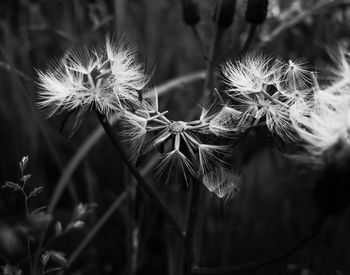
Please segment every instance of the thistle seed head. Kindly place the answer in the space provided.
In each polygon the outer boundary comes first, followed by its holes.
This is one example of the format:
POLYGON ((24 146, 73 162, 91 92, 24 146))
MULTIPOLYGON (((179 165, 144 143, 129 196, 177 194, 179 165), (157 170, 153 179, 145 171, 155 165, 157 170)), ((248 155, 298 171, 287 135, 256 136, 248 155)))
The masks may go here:
POLYGON ((98 49, 89 49, 83 46, 69 51, 65 56, 58 61, 52 64, 50 68, 45 71, 39 71, 39 83, 40 89, 38 106, 46 110, 48 117, 59 111, 70 111, 78 109, 95 108, 102 113, 108 116, 117 111, 123 110, 127 109, 130 105, 138 104, 138 91, 143 89, 146 85, 149 79, 146 75, 142 65, 136 61, 134 49, 125 47, 118 47, 107 38, 105 47, 98 49))
POLYGON ((171 123, 170 122, 169 129, 172 134, 177 134, 182 132, 186 130, 187 126, 185 122, 181 121, 176 121, 171 123))

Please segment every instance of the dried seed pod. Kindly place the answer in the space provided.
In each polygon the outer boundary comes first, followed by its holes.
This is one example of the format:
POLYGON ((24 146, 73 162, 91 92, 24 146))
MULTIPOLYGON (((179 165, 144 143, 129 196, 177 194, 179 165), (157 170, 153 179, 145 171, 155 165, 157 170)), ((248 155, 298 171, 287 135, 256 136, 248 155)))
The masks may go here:
POLYGON ((217 22, 218 26, 225 29, 227 28, 233 23, 235 11, 236 0, 222 0, 217 3, 216 10, 214 18, 214 21, 217 22))
POLYGON ((200 18, 198 6, 196 0, 180 0, 182 1, 183 15, 183 19, 185 23, 186 24, 192 26, 192 25, 196 25, 200 20, 200 18))
POLYGON ((265 20, 267 14, 268 8, 268 0, 248 0, 246 12, 245 17, 245 19, 248 23, 256 25, 262 24, 265 20))

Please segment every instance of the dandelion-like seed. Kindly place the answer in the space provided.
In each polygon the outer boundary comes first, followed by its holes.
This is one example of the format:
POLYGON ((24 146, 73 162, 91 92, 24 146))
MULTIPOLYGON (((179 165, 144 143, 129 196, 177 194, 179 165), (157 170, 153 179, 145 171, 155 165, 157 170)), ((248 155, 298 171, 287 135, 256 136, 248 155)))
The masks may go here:
POLYGON ((138 158, 143 147, 147 132, 146 128, 147 126, 147 119, 141 115, 137 115, 127 110, 120 118, 120 122, 123 128, 121 135, 123 139, 129 146, 130 150, 129 150, 131 158, 134 162, 138 158))
POLYGON ((111 80, 113 84, 113 89, 116 95, 122 100, 127 100, 134 101, 138 96, 138 92, 143 90, 149 81, 149 75, 145 74, 146 69, 143 63, 137 61, 136 54, 136 50, 135 46, 123 45, 125 44, 118 45, 118 43, 107 38, 106 45, 106 51, 109 62, 110 60, 111 80))
POLYGON ((199 144, 198 147, 198 156, 199 166, 201 171, 204 175, 209 173, 214 169, 219 166, 223 166, 227 164, 222 158, 222 156, 230 152, 230 150, 228 146, 221 145, 199 144))
POLYGON ((293 141, 297 139, 297 135, 294 129, 289 113, 290 105, 297 101, 290 100, 290 89, 296 93, 296 87, 298 87, 300 82, 305 81, 306 70, 304 70, 301 63, 294 63, 290 61, 288 66, 283 65, 280 61, 272 61, 272 59, 262 55, 246 56, 242 61, 238 62, 234 65, 229 62, 223 68, 223 73, 226 78, 225 82, 228 86, 226 93, 231 97, 236 108, 240 113, 238 120, 238 128, 245 129, 259 125, 264 124, 272 134, 276 134, 285 141, 293 141))
POLYGON ((231 121, 239 112, 227 106, 219 108, 215 110, 203 109, 200 119, 187 122, 170 120, 166 117, 167 111, 161 112, 158 110, 158 106, 152 108, 152 104, 148 104, 148 98, 142 101, 143 107, 133 112, 125 112, 125 117, 122 122, 124 130, 122 134, 126 141, 129 145, 132 159, 136 160, 138 156, 146 154, 151 151, 162 146, 166 148, 156 168, 156 178, 164 177, 166 175, 165 181, 172 179, 176 179, 178 175, 182 176, 188 185, 189 176, 198 178, 202 178, 207 173, 219 166, 227 165, 224 158, 230 154, 229 146, 208 143, 208 138, 213 137, 227 136, 227 133, 234 130, 229 128, 231 121))
POLYGON ((255 55, 251 56, 246 56, 243 60, 233 63, 229 61, 223 66, 222 71, 225 78, 224 82, 229 86, 228 92, 234 96, 238 94, 242 96, 247 96, 251 93, 259 93, 263 88, 266 85, 272 84, 276 82, 276 76, 278 76, 280 70, 280 66, 277 62, 273 62, 272 59, 267 57, 263 55, 255 55))
POLYGON ((42 89, 39 93, 39 101, 38 105, 46 111, 49 117, 60 111, 85 110, 89 108, 95 108, 101 113, 108 116, 116 111, 127 109, 129 105, 133 105, 138 103, 138 92, 144 88, 148 82, 149 78, 145 75, 145 71, 142 64, 136 62, 135 50, 124 47, 118 47, 107 38, 106 45, 100 49, 89 49, 85 47, 80 47, 70 51, 60 60, 52 64, 50 68, 44 72, 39 70, 39 85, 42 89))
POLYGON ((240 119, 241 115, 241 112, 233 107, 227 106, 229 105, 225 105, 218 108, 213 107, 215 106, 210 106, 207 108, 202 108, 200 119, 201 125, 208 125, 208 128, 201 128, 202 131, 207 134, 213 134, 219 137, 230 137, 235 135, 235 133, 242 130, 239 124, 240 119))
POLYGON ((286 85, 288 89, 294 91, 299 90, 303 90, 308 89, 308 84, 312 84, 312 77, 311 73, 312 73, 309 69, 306 64, 307 64, 305 60, 300 59, 295 61, 289 60, 288 63, 284 68, 283 76, 285 80, 286 85))
POLYGON ((321 87, 317 83, 314 88, 314 93, 312 102, 308 106, 296 105, 291 107, 291 113, 293 120, 294 126, 300 137, 304 142, 304 146, 310 155, 309 159, 318 165, 323 163, 326 152, 336 144, 340 142, 350 145, 349 133, 350 131, 350 96, 349 92, 350 88, 350 65, 349 61, 346 57, 346 53, 342 50, 334 55, 338 66, 334 71, 337 76, 333 78, 327 86, 321 87))
POLYGON ((319 159, 321 161, 324 152, 325 152, 340 140, 350 145, 349 139, 350 121, 350 102, 348 97, 346 101, 341 102, 337 105, 333 104, 329 105, 325 104, 321 105, 307 116, 302 116, 299 119, 299 123, 296 128, 300 136, 305 143, 305 147, 307 150, 315 160, 319 159))
POLYGON ((220 198, 229 199, 235 196, 239 191, 240 186, 243 178, 239 175, 225 168, 220 168, 216 169, 205 175, 203 179, 203 183, 211 193, 212 192, 220 198))

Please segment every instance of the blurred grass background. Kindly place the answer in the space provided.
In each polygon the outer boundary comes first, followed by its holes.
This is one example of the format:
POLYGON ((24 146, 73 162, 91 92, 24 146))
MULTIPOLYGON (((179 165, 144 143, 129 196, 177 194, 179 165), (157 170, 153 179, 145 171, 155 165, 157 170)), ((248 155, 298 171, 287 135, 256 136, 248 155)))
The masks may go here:
MULTIPOLYGON (((46 120, 41 116, 35 105, 37 91, 36 71, 46 68, 53 58, 58 58, 69 48, 77 44, 102 44, 107 34, 118 36, 125 35, 139 46, 140 50, 156 66, 151 86, 156 86, 170 79, 206 68, 199 46, 190 28, 183 23, 181 1, 169 0, 117 0, 113 1, 103 0, 86 1, 72 0, 2 0, 0 4, 0 157, 0 184, 7 180, 16 180, 19 174, 18 162, 23 155, 30 155, 29 171, 33 174, 31 185, 44 187, 44 193, 32 203, 32 207, 46 205, 64 168, 79 146, 99 123, 93 115, 86 118, 80 131, 73 138, 68 138, 71 121, 60 134, 61 116, 46 120)), ((258 146, 255 139, 246 141, 241 146, 241 151, 249 151, 252 156, 244 166, 244 183, 237 198, 224 204, 224 210, 221 214, 219 200, 207 192, 202 199, 202 232, 198 232, 199 263, 203 265, 227 265, 265 257, 290 246, 306 234, 315 216, 312 200, 313 179, 318 176, 289 162, 264 139, 258 146)), ((350 8, 344 4, 309 17, 283 33, 271 42, 264 45, 264 51, 287 59, 303 57, 313 65, 328 62, 326 48, 340 42, 349 47, 350 27, 350 8)), ((55 219, 68 220, 76 202, 96 202, 99 206, 91 220, 91 224, 102 214, 114 198, 113 194, 122 192, 124 172, 123 167, 111 148, 109 141, 103 137, 74 172, 70 188, 60 200, 55 219)), ((301 250, 286 260, 272 266, 243 274, 350 274, 350 242, 349 229, 350 217, 348 211, 329 224, 327 234, 318 237, 301 250)), ((123 274, 127 257, 125 239, 127 232, 125 225, 125 212, 122 208, 113 217, 84 252, 72 269, 81 272, 75 274, 123 274)), ((139 274, 166 274, 176 262, 169 261, 171 255, 180 253, 181 245, 171 237, 171 232, 161 225, 159 213, 150 204, 146 204, 141 221, 140 237, 139 274)), ((296 13, 311 8, 320 1, 303 1, 271 0, 268 20, 259 29, 252 48, 259 43, 259 38, 266 36, 285 21, 284 16, 294 8, 296 13)), ((204 84, 197 82, 192 85, 184 85, 161 97, 161 106, 171 111, 171 118, 184 119, 196 104, 193 100, 194 95, 204 84)), ((218 63, 229 57, 236 58, 249 26, 243 20, 245 1, 241 0, 237 2, 234 24, 226 32, 219 56, 218 63)), ((187 189, 183 186, 156 185, 180 222, 185 223, 187 189)), ((8 191, 0 190, 0 223, 17 223, 23 215, 22 200, 8 191)), ((200 0, 199 4, 201 13, 201 20, 198 27, 204 46, 209 48, 212 34, 212 17, 216 2, 212 0, 200 0)), ((73 232, 64 241, 59 240, 52 246, 69 254, 82 238, 82 234, 73 232)))

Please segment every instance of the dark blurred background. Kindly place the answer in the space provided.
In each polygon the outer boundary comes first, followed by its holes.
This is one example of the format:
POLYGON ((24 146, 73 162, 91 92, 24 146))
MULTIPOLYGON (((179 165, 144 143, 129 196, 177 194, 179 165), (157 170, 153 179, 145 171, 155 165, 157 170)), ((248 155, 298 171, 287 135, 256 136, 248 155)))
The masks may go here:
MULTIPOLYGON (((44 192, 31 202, 31 208, 47 205, 61 174, 76 151, 99 124, 93 114, 87 116, 80 130, 69 139, 72 122, 68 121, 63 130, 59 132, 64 115, 45 120, 36 107, 37 87, 37 70, 45 69, 52 60, 63 55, 66 50, 78 44, 96 45, 104 43, 107 34, 118 36, 124 35, 137 44, 141 52, 154 67, 154 75, 151 82, 152 88, 171 79, 204 69, 206 65, 193 31, 183 22, 181 0, 111 0, 49 0, 43 1, 1 0, 0 8, 0 183, 10 180, 15 181, 19 178, 18 162, 24 154, 30 157, 28 173, 32 173, 31 186, 44 186, 44 192)), ((244 182, 237 197, 223 204, 213 195, 203 190, 201 210, 202 216, 198 244, 200 255, 199 264, 208 266, 234 264, 265 257, 289 247, 306 235, 316 215, 312 200, 312 189, 317 173, 312 173, 288 160, 267 140, 261 140, 254 134, 241 145, 242 151, 248 151, 250 157, 243 167, 244 182)), ((338 43, 350 46, 350 4, 333 5, 304 18, 266 43, 261 42, 272 34, 275 29, 322 2, 338 2, 332 1, 270 0, 268 18, 258 29, 250 49, 262 48, 269 54, 286 58, 304 58, 313 66, 320 66, 320 71, 329 60, 326 49, 338 43)), ((106 138, 102 138, 94 146, 74 172, 69 188, 60 199, 54 218, 61 221, 69 220, 74 206, 79 202, 96 202, 98 207, 83 230, 68 235, 52 245, 54 249, 70 253, 83 236, 123 189, 124 168, 106 138)), ((349 210, 327 224, 327 230, 289 258, 274 265, 242 274, 332 274, 337 275, 350 274, 350 261, 349 210)), ((124 274, 127 257, 125 210, 120 208, 89 245, 72 268, 72 274, 124 274)), ((158 211, 146 200, 140 228, 139 274, 167 274, 174 262, 171 255, 181 253, 181 246, 168 228, 163 226, 158 211)), ((180 86, 160 97, 161 109, 171 110, 170 118, 183 119, 196 107, 195 94, 204 85, 200 80, 180 86)), ((236 59, 247 34, 248 26, 244 20, 245 0, 237 0, 234 22, 226 31, 216 62, 217 67, 226 58, 236 59)), ((18 194, 0 189, 0 222, 4 224, 19 224, 23 216, 23 201, 18 194)), ((188 191, 185 186, 163 185, 154 185, 184 226, 188 191)), ((202 18, 197 27, 206 51, 210 46, 213 33, 213 15, 217 0, 197 0, 202 18)), ((11 255, 11 261, 15 262, 21 256, 11 255)))

